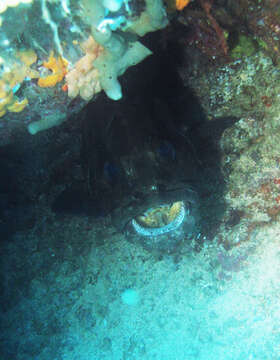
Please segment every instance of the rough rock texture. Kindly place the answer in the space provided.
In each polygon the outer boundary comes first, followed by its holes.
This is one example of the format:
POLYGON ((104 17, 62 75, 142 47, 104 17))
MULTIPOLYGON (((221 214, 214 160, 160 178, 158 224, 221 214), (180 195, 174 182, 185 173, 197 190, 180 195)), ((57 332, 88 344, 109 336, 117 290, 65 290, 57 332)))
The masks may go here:
MULTIPOLYGON (((263 49, 241 58, 214 62, 198 49, 186 46, 184 35, 177 29, 146 41, 156 44, 157 56, 127 74, 122 81, 129 92, 122 101, 113 105, 104 98, 90 106, 75 119, 71 119, 61 126, 28 138, 23 131, 12 131, 9 145, 1 147, 0 209, 1 253, 1 277, 0 352, 3 360, 95 359, 198 360, 239 359, 277 359, 279 344, 279 284, 280 268, 279 245, 280 183, 280 134, 279 69, 263 49), (200 225, 198 234, 190 239, 186 235, 172 254, 150 252, 137 241, 130 241, 112 225, 111 211, 105 212, 98 202, 101 198, 109 210, 127 203, 133 211, 133 204, 172 181, 177 183, 179 179, 196 189, 199 199, 200 225), (140 298, 136 307, 122 303, 122 293, 132 288, 140 298)), ((248 10, 249 1, 235 1, 234 14, 248 10)), ((224 14, 218 13, 225 1, 217 1, 218 7, 212 10, 221 25, 224 14)), ((252 10, 256 9, 258 1, 252 1, 252 10)), ((278 2, 265 3, 266 9, 278 2)))

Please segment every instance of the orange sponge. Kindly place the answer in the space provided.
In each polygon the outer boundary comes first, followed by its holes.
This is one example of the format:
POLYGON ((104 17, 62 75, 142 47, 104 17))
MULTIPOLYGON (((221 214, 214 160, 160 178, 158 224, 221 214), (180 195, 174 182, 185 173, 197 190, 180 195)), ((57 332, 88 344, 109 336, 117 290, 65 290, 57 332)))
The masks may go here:
POLYGON ((53 52, 51 52, 50 56, 47 62, 44 62, 43 65, 46 68, 52 71, 52 74, 44 78, 40 78, 38 81, 38 85, 41 87, 51 87, 55 86, 58 82, 62 81, 67 72, 67 70, 68 62, 60 56, 57 58, 54 57, 53 52))
POLYGON ((189 4, 190 0, 176 0, 176 9, 180 11, 182 10, 189 4))

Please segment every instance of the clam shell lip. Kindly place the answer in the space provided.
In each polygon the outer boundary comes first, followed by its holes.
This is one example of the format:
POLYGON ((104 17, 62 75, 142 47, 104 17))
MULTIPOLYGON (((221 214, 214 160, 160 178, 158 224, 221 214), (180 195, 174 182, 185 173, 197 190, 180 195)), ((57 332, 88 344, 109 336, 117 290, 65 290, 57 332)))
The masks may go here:
POLYGON ((173 221, 172 221, 166 225, 159 227, 147 227, 143 226, 140 224, 134 219, 132 219, 131 223, 136 233, 142 236, 157 236, 173 231, 179 227, 183 222, 186 215, 186 211, 184 203, 182 201, 182 204, 178 213, 178 214, 173 221))

